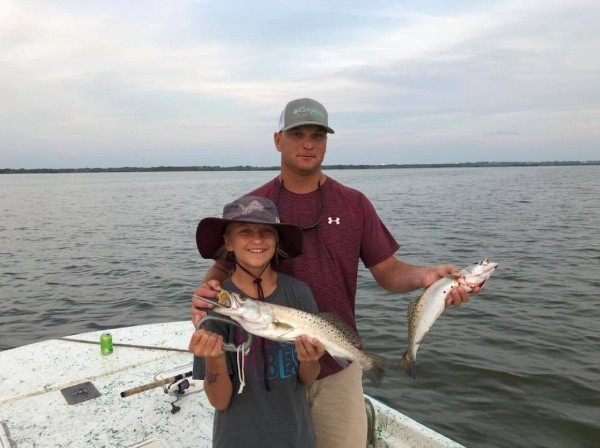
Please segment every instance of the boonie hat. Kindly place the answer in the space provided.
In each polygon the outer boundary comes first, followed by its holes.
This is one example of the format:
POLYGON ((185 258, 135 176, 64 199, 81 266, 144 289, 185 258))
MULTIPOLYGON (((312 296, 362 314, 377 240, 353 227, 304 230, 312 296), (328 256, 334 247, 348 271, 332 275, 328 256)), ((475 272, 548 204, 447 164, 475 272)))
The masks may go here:
POLYGON ((316 125, 324 127, 328 133, 334 133, 334 130, 328 126, 328 114, 324 106, 319 102, 309 98, 301 98, 289 102, 281 113, 278 128, 279 132, 288 130, 303 125, 316 125))
POLYGON ((276 205, 270 199, 254 196, 244 196, 224 206, 222 218, 209 217, 201 220, 197 226, 196 235, 197 246, 202 257, 208 259, 217 259, 221 248, 224 243, 223 235, 228 224, 232 222, 242 222, 272 225, 277 229, 279 236, 279 246, 290 259, 302 254, 303 237, 300 228, 294 225, 281 223, 276 205))

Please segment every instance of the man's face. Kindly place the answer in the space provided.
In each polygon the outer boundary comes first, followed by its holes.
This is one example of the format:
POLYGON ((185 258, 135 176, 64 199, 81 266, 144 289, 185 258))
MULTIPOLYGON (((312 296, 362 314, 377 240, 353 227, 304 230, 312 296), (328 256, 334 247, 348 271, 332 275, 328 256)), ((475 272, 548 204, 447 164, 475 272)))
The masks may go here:
POLYGON ((275 133, 274 138, 276 148, 281 154, 282 166, 294 171, 308 173, 315 172, 319 170, 324 159, 327 142, 327 132, 323 127, 315 125, 307 125, 293 128, 287 131, 279 132, 275 133))

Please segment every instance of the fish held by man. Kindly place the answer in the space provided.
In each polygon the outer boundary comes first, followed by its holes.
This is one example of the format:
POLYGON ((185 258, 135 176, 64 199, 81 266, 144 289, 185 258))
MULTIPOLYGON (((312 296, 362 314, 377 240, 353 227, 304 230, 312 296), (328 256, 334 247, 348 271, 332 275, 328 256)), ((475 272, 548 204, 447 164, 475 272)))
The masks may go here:
POLYGON ((383 377, 385 359, 376 355, 368 354, 360 349, 360 339, 356 331, 334 313, 318 313, 314 314, 293 308, 252 299, 239 294, 221 289, 216 300, 201 298, 214 305, 213 310, 217 313, 227 316, 236 322, 247 332, 257 336, 272 340, 293 343, 297 337, 302 336, 318 339, 323 345, 327 352, 342 364, 346 361, 355 361, 377 386, 383 377))
POLYGON ((398 368, 415 380, 416 374, 416 356, 418 349, 424 338, 432 326, 445 309, 445 299, 451 289, 457 286, 463 286, 469 293, 476 287, 482 288, 483 286, 498 267, 498 263, 485 259, 461 270, 458 278, 443 277, 428 287, 420 298, 410 303, 408 309, 408 346, 399 363, 398 368))

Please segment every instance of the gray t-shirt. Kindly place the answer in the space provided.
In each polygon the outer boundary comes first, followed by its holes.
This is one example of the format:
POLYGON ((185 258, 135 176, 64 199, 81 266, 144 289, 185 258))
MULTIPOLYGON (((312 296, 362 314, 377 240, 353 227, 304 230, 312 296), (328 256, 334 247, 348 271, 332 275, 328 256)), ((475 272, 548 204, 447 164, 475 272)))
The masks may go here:
MULTIPOLYGON (((213 447, 233 448, 237 447, 310 448, 317 446, 306 395, 306 388, 299 380, 297 374, 299 364, 294 344, 268 340, 254 336, 250 351, 244 360, 245 386, 242 393, 238 394, 240 384, 235 353, 226 352, 228 368, 233 386, 233 395, 228 408, 223 411, 215 410, 213 429, 213 447), (263 380, 266 369, 268 381, 263 380), (266 352, 266 363, 262 354, 266 352)), ((278 284, 276 290, 264 301, 316 313, 317 307, 311 292, 306 284, 292 277, 278 272, 278 284)), ((246 340, 247 336, 244 330, 236 326, 214 321, 208 321, 203 325, 207 330, 223 335, 225 342, 239 345, 246 340)), ((194 378, 203 378, 205 373, 204 358, 196 357, 194 361, 194 378)), ((223 288, 235 292, 240 292, 229 279, 223 282, 223 288)))

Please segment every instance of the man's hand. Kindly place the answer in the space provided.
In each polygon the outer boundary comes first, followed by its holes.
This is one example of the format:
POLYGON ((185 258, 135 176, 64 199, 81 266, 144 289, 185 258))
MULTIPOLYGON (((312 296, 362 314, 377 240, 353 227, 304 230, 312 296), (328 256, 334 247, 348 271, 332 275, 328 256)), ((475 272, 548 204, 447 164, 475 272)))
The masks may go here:
POLYGON ((206 309, 211 309, 213 305, 203 300, 202 297, 213 299, 216 299, 218 293, 221 289, 221 283, 217 280, 210 280, 203 283, 197 287, 192 296, 192 300, 191 311, 193 324, 196 325, 201 319, 207 315, 206 309))
MULTIPOLYGON (((429 268, 427 273, 423 276, 423 283, 426 288, 442 277, 449 277, 458 278, 460 277, 459 270, 456 266, 449 264, 440 265, 429 268)), ((457 306, 468 302, 471 294, 475 294, 479 292, 480 288, 476 286, 470 293, 462 286, 455 286, 447 295, 445 303, 447 307, 454 305, 457 306)))

